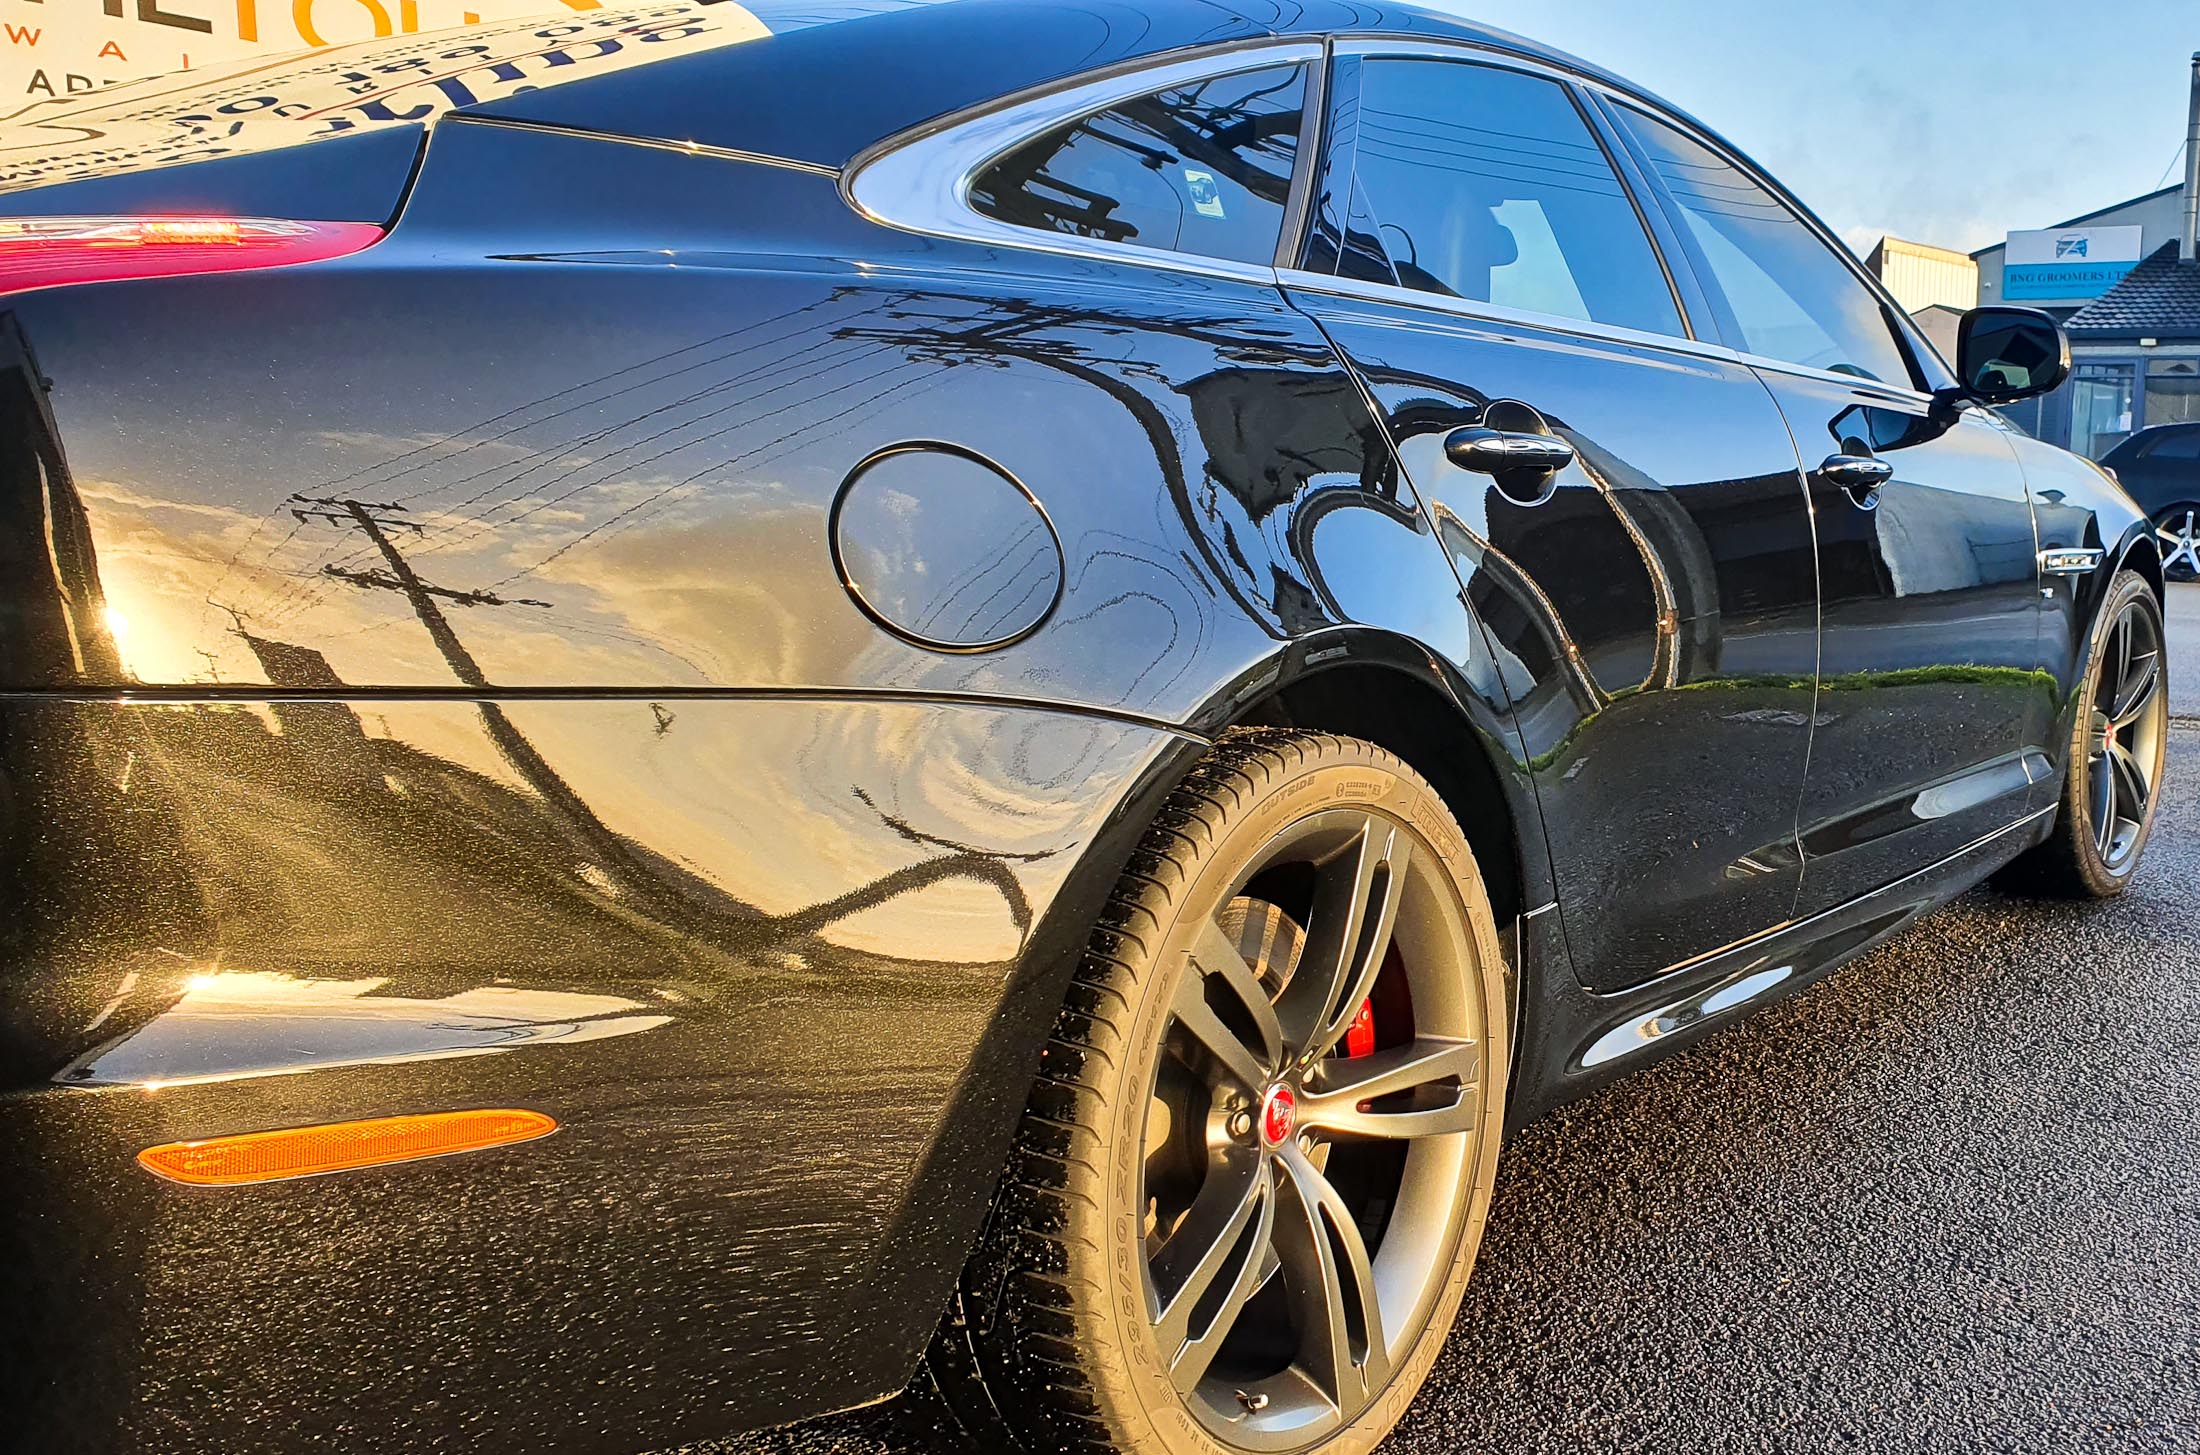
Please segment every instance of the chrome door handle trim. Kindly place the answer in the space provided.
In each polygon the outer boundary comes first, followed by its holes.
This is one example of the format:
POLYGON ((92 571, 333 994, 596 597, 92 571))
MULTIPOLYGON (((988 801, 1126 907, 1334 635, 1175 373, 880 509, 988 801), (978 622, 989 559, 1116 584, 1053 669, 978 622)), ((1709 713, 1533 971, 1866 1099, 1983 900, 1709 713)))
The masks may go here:
POLYGON ((1841 487, 1859 509, 1870 511, 1879 507, 1881 488, 1894 477, 1893 465, 1872 456, 1837 453, 1822 461, 1817 472, 1820 477, 1841 487))
POLYGON ((2106 555, 2105 548, 2049 548, 2039 553, 2039 568, 2043 574, 2076 577, 2090 574, 2100 566, 2106 555))
POLYGON ((1875 457, 1844 454, 1836 454, 1827 458, 1819 467, 1819 475, 1845 488, 1878 488, 1889 482, 1895 473, 1892 465, 1875 457))
POLYGON ((1558 471, 1573 463, 1576 453, 1571 444, 1555 436, 1468 426, 1453 430, 1445 439, 1445 455, 1453 464, 1470 471, 1493 474, 1507 470, 1558 471))

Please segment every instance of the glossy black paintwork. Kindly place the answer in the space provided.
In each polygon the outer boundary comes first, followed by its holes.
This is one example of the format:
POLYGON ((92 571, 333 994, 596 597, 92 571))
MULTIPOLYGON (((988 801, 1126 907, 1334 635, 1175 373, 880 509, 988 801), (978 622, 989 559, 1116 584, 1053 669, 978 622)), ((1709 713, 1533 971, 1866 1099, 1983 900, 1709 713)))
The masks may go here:
MULTIPOLYGON (((1818 564, 1832 528, 1795 452, 1822 400, 1705 353, 1092 258, 966 244, 887 229, 851 211, 831 174, 512 123, 697 141, 829 167, 903 126, 1050 77, 1211 40, 1337 27, 1508 40, 1418 12, 1359 6, 965 4, 781 34, 525 95, 435 125, 393 233, 359 256, 295 269, 0 298, 0 1155, 18 1195, 0 1230, 0 1299, 11 1311, 0 1404, 45 1449, 641 1449, 888 1395, 906 1379, 979 1223, 1075 950, 1155 805, 1213 734, 1236 722, 1312 722, 1392 743, 1452 796, 1517 940, 1521 1117, 1639 1062, 1584 1055, 1642 1017, 1792 963, 1794 985, 1982 873, 2045 824, 2036 819, 1934 875, 1798 925, 1813 879, 1793 848, 1816 782, 1818 564), (133 1166, 142 1146, 232 1131, 470 1105, 536 1106, 563 1126, 527 1148, 257 1189, 181 1189, 133 1166), (842 579, 895 581, 913 619, 999 623, 1048 590, 1026 519, 863 517, 860 568, 834 562, 832 514, 853 471, 914 445, 982 459, 1030 493, 1060 544, 1058 600, 1008 646, 940 652, 880 626, 842 579), (1532 402, 1580 453, 1548 502, 1525 508, 1441 459, 1442 435, 1500 398, 1532 402), (1662 979, 1669 964, 1787 925, 1662 979)), ((1978 485, 1997 532, 2028 481, 2042 537, 2109 547, 2101 572, 2040 601, 2033 658, 2065 714, 2077 635, 2117 560, 2149 561, 2143 521, 2090 465, 2010 439, 2011 474, 1978 485)), ((1967 661, 1976 613, 1923 611, 1902 650, 1967 661)), ((1911 792, 1918 747, 1891 721, 1880 782, 1911 792)), ((1748 999, 1674 1018, 1661 1047, 1744 1012, 1748 999)), ((2060 769, 2063 717, 2021 730, 2060 769)), ((1672 280, 1691 320, 1704 299, 1685 267, 1672 280)))
POLYGON ((2200 457, 2153 452, 2152 448, 2175 438, 2183 449, 2189 449, 2194 436, 2200 434, 2200 425, 2154 426, 2131 435, 2102 458, 2102 465, 2113 471, 2122 487, 2149 515, 2157 518, 2173 508, 2200 505, 2200 457))
MULTIPOLYGON (((142 1391, 76 1410, 47 1383, 33 1403, 151 1448, 230 1448, 248 1419, 323 1438, 349 1419, 423 1445, 528 1424, 531 1446, 628 1449, 876 1397, 903 1380, 981 1210, 1075 936, 1161 782, 1197 744, 1161 724, 1219 727, 1302 674, 1379 661, 1498 725, 1494 670, 1378 427, 1313 322, 1258 286, 959 249, 862 224, 825 177, 553 134, 447 122, 391 239, 334 267, 21 298, 14 311, 36 343, 73 481, 17 505, 17 540, 82 507, 97 551, 35 623, 57 647, 24 660, 16 737, 152 794, 154 764, 279 822, 273 841, 227 842, 228 815, 186 842, 145 848, 210 920, 190 935, 142 930, 135 893, 43 891, 65 955, 10 951, 12 990, 48 1026, 10 1076, 24 1157, 57 1140, 104 1169, 159 1140, 475 1101, 541 1107, 567 1124, 538 1157, 299 1185, 221 1202, 127 1184, 137 1219, 41 1233, 15 1268, 49 1268, 117 1243, 149 1256, 220 1247, 228 1274, 282 1289, 281 1339, 259 1340, 269 1309, 181 1310, 176 1295, 108 1301, 119 1318, 74 1350, 102 1370, 73 1388, 142 1391), (437 1002, 493 984, 596 998, 616 1018, 660 984, 719 1009, 601 1043, 532 1036, 504 1055, 279 1074, 238 1051, 240 1080, 94 1091, 55 1083, 92 1048, 81 1029, 124 975, 166 955, 342 984, 455 957, 463 968, 405 1001, 437 1002), (1045 505, 1065 550, 1063 598, 1039 633, 995 652, 944 655, 882 632, 841 588, 826 522, 849 470, 890 445, 945 436, 1012 472, 1045 505), (723 952, 685 905, 699 871, 734 904, 803 918, 843 904, 911 968, 885 977, 834 942, 723 952), (349 1352, 363 1317, 280 1266, 326 1219, 373 1221, 378 1197, 428 1244, 384 1233, 305 1260, 344 1287, 398 1280, 369 1363, 349 1352), (418 873, 369 889, 357 815, 415 804, 425 775, 455 807, 410 829, 418 873), (442 862, 485 855, 595 905, 562 929, 539 895, 442 862), (435 597, 431 627, 361 523, 334 505, 291 514, 291 495, 358 503, 435 597), (167 1363, 168 1330, 223 1349, 219 1392, 167 1363), (532 811, 531 849, 486 845, 461 811, 532 811), (67 705, 51 695, 152 688, 188 707, 67 705), (542 1277, 505 1292, 493 1269, 525 1256, 542 1277), (1049 943, 1043 919, 1058 895, 1079 906, 1049 943), (143 721, 201 746, 143 743, 143 721), (308 760, 270 778, 269 751, 308 760), (909 995, 931 1020, 894 1024, 909 995), (567 868, 527 867, 556 843, 567 868)), ((118 809, 19 769, 9 779, 49 844, 118 809)), ((24 1292, 55 1312, 106 1285, 66 1280, 24 1292)), ((155 1018, 175 986, 139 979, 155 1018)))
POLYGON ((2031 494, 2041 552, 2068 549, 2100 549, 2100 565, 2087 576, 2046 578, 2042 587, 2039 657, 2043 671, 2052 678, 2053 720, 2045 730, 2054 774, 2034 782, 2030 804, 2037 810, 2057 804, 2062 771, 2067 767, 2068 748, 2084 698, 2081 690, 2085 642, 2110 583, 2118 569, 2138 570, 2161 589, 2162 566, 2149 517, 2118 484, 2088 460, 2012 431, 2011 438, 2031 494))
POLYGON ((225 216, 265 216, 382 223, 394 216, 421 156, 426 129, 418 123, 405 123, 240 155, 215 155, 148 173, 132 169, 0 194, 0 209, 8 216, 57 216, 144 213, 225 216))
POLYGON ((2052 747, 2053 690, 2040 670, 2038 548, 2023 474, 2006 428, 1977 413, 1936 421, 1925 401, 1878 388, 1766 371, 1765 380, 1787 414, 1808 470, 1821 592, 1820 685, 1799 829, 1806 864, 1798 912, 1808 915, 1852 900, 1961 848, 2018 815, 2029 793, 2028 758, 2042 775, 2052 747), (1816 468, 1819 460, 1843 453, 1876 456, 1895 467, 1870 509, 1816 468))
POLYGON ((1811 735, 1818 630, 1809 513, 1780 411, 1746 368, 1678 353, 1523 326, 1481 323, 1410 304, 1378 304, 1294 292, 1366 376, 1497 658, 1545 824, 1573 966, 1590 986, 1623 987, 1787 919, 1801 883, 1793 832, 1811 735), (1544 502, 1517 504, 1491 477, 1458 468, 1443 456, 1444 435, 1477 419, 1495 397, 1531 405, 1579 454, 1544 502))
POLYGON ((1050 1019, 1061 940, 1094 906, 1079 901, 1051 943, 1044 922, 1115 808, 1184 745, 1162 730, 1036 710, 820 700, 634 700, 479 703, 395 700, 159 705, 13 699, 0 713, 11 802, 7 1084, 0 1120, 14 1207, 47 1215, 9 1222, 0 1282, 10 1312, 9 1409, 38 1448, 214 1450, 297 1448, 353 1437, 415 1449, 636 1449, 879 1394, 880 1368, 913 1360, 925 1329, 904 1304, 931 1301, 968 1230, 959 1142, 992 1146, 1016 1092, 964 1068, 1025 1063, 1015 1045, 1050 1019), (148 1179, 131 1161, 138 1147, 235 1131, 476 1105, 527 1105, 562 1123, 542 1146, 222 1195, 148 1179), (504 733, 520 735, 540 763, 507 752, 504 733))

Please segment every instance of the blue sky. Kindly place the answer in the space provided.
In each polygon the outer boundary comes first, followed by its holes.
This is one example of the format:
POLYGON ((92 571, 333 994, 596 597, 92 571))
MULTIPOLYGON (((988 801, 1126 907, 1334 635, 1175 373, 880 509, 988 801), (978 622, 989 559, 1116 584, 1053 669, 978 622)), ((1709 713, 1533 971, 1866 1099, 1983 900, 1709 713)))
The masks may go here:
POLYGON ((1756 158, 1861 251, 1885 232, 1968 251, 1996 242, 2011 228, 2044 227, 2156 188, 2184 138, 2192 53, 2200 49, 2200 4, 2193 0, 1964 0, 1452 0, 1438 0, 1462 14, 1554 44, 1626 75, 1703 119, 1756 158))

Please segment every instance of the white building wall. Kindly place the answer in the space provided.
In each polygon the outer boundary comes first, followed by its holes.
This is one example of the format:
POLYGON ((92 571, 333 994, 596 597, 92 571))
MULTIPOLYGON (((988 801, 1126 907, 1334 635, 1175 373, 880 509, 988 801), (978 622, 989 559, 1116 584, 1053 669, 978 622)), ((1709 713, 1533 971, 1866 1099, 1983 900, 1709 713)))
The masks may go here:
POLYGON ((1937 305, 1965 311, 1979 302, 1979 275, 1977 265, 1967 256, 1936 249, 1913 249, 1902 246, 1898 240, 1888 239, 1881 252, 1881 278, 1898 303, 1911 312, 1937 305))

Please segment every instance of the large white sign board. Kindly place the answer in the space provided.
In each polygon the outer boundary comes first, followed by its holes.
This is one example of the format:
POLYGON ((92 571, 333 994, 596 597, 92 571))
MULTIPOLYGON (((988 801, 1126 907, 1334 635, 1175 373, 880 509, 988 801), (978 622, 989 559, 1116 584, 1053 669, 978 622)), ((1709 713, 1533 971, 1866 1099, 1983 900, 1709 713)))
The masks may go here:
POLYGON ((2004 300, 2096 298, 2110 289, 2138 264, 2143 244, 2143 230, 2137 225, 2020 231, 2008 233, 2001 294, 2004 300))

